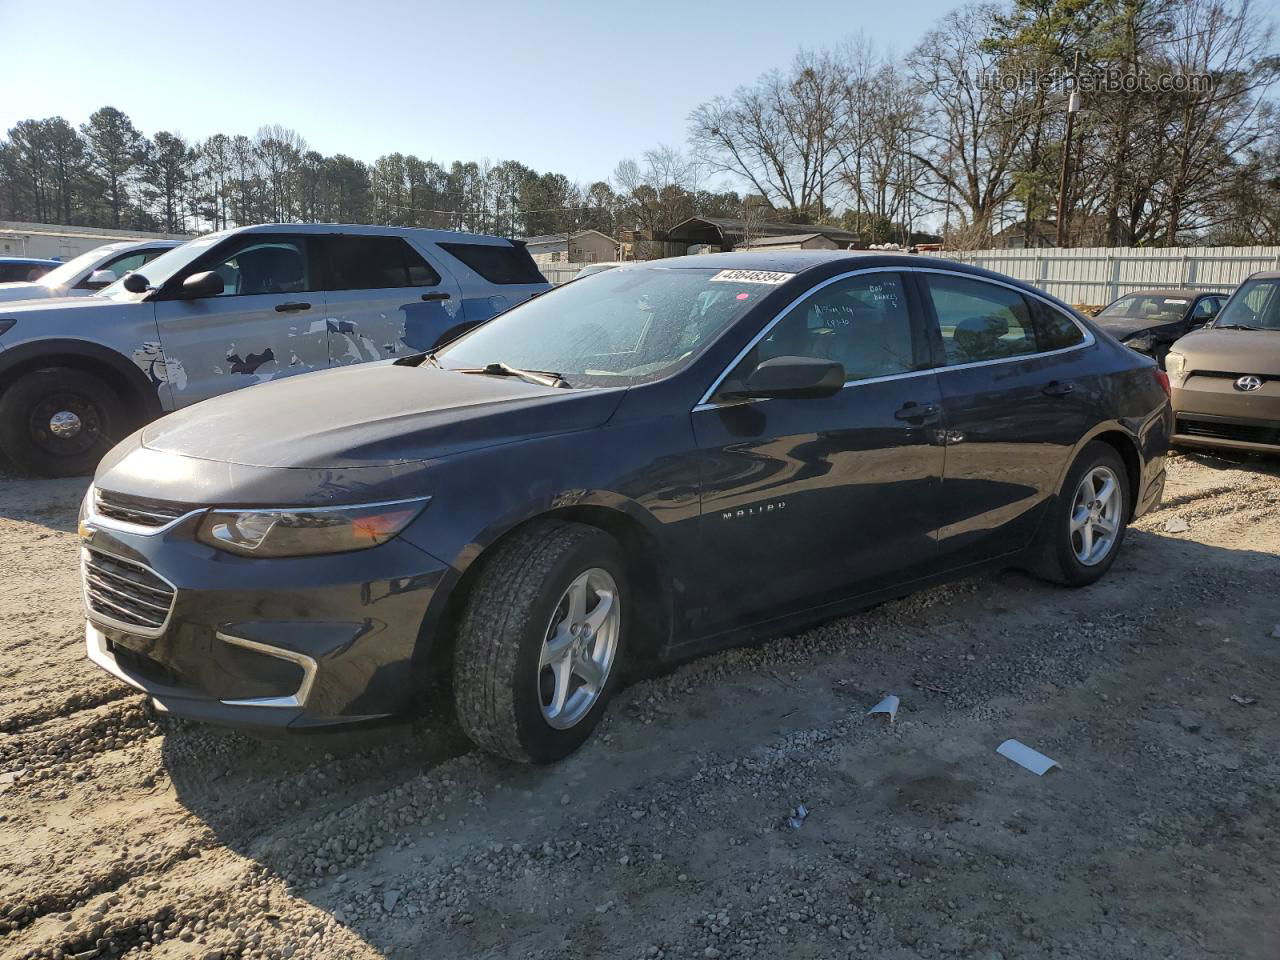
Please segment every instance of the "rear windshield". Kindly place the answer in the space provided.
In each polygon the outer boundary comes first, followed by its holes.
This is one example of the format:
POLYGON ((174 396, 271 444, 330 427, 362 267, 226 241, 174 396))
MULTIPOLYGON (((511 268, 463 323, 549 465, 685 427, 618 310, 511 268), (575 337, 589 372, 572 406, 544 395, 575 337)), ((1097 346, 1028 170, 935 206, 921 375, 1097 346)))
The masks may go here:
POLYGON ((1280 280, 1266 279, 1262 280, 1246 280, 1231 298, 1213 323, 1214 328, 1241 327, 1270 330, 1280 330, 1280 280))
POLYGON ((1120 317, 1149 319, 1153 322, 1160 322, 1181 320, 1186 314, 1192 302, 1193 296, 1182 297, 1151 295, 1129 295, 1121 298, 1100 312, 1099 317, 1120 317))
POLYGON ((445 242, 438 245, 489 282, 496 284, 542 284, 547 283, 526 248, 521 244, 484 244, 445 242))
POLYGON ((682 369, 729 325, 776 287, 732 278, 738 272, 696 268, 627 267, 608 271, 574 281, 511 309, 443 348, 436 357, 447 368, 480 368, 496 362, 527 370, 557 373, 572 386, 627 386, 661 379, 682 369))

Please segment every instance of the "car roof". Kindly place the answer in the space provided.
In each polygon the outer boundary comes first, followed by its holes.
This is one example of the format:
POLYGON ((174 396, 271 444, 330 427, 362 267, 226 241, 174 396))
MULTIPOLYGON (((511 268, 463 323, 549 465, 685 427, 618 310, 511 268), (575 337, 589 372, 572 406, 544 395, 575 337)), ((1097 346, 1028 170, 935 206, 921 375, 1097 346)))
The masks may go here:
POLYGON ((4 256, 0 256, 0 263, 31 265, 46 265, 59 266, 63 261, 47 258, 14 257, 4 256))
POLYGON ((1116 298, 1117 301, 1131 296, 1153 296, 1173 298, 1193 298, 1204 295, 1212 295, 1225 296, 1226 294, 1216 291, 1181 288, 1149 288, 1129 291, 1116 298))
POLYGON ((489 235, 427 228, 328 223, 316 224, 298 224, 273 223, 246 226, 223 231, 226 236, 239 233, 335 235, 374 235, 378 236, 397 235, 437 242, 473 242, 503 245, 514 243, 507 238, 489 235))
POLYGON ((865 251, 816 251, 795 250, 791 251, 746 251, 673 257, 638 263, 667 268, 683 269, 750 270, 799 274, 813 272, 816 280, 824 275, 832 276, 846 270, 900 267, 961 273, 1010 285, 1074 311, 1059 299, 1025 281, 969 264, 934 256, 899 252, 865 251))
POLYGON ((180 246, 184 241, 156 238, 157 239, 134 240, 116 241, 96 247, 86 252, 107 253, 130 249, 149 247, 164 247, 169 248, 180 246))

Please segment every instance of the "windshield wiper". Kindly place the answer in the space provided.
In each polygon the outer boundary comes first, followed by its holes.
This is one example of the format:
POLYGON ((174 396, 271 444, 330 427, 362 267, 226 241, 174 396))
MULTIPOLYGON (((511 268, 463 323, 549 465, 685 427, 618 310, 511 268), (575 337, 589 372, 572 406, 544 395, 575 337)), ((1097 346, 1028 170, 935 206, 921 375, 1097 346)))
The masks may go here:
POLYGON ((1263 328, 1236 323, 1231 323, 1229 324, 1214 324, 1212 329, 1227 329, 1250 330, 1259 330, 1263 328))
POLYGON ((460 372, 496 376, 515 377, 527 382, 550 387, 558 387, 569 388, 569 384, 560 374, 548 371, 525 370, 511 366, 502 362, 491 362, 482 367, 474 368, 460 368, 460 372))

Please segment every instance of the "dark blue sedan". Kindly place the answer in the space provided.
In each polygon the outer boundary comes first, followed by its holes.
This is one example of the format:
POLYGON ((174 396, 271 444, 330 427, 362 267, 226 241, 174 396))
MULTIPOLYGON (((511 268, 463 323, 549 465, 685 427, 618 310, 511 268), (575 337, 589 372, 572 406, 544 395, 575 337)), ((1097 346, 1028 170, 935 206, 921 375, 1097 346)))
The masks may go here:
POLYGON ((407 710, 440 674, 449 679, 459 721, 476 743, 515 760, 545 762, 564 756, 588 737, 628 661, 670 659, 808 625, 933 583, 1011 565, 1072 587, 1096 582, 1113 564, 1129 523, 1159 501, 1172 422, 1166 375, 1064 304, 1020 281, 944 260, 902 255, 798 252, 688 257, 625 265, 569 284, 510 310, 433 353, 286 379, 215 398, 160 419, 123 442, 102 462, 84 507, 81 529, 89 657, 175 714, 242 726, 310 727, 375 719, 407 710))

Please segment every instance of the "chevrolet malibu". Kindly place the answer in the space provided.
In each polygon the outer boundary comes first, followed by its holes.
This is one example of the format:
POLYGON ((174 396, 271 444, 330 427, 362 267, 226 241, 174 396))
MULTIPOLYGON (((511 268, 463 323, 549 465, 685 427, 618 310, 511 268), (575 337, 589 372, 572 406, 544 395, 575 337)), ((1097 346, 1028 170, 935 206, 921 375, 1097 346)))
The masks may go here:
POLYGON ((537 297, 435 351, 256 386, 176 412, 127 438, 103 459, 84 503, 80 527, 88 657, 175 715, 240 726, 311 728, 368 721, 404 712, 446 676, 461 726, 478 745, 517 761, 550 762, 587 739, 628 663, 664 661, 797 628, 953 577, 1012 564, 1072 587, 1094 583, 1113 563, 1129 522, 1160 500, 1171 417, 1164 374, 1058 301, 1018 281, 963 265, 902 255, 799 252, 690 257, 621 266, 537 297))

